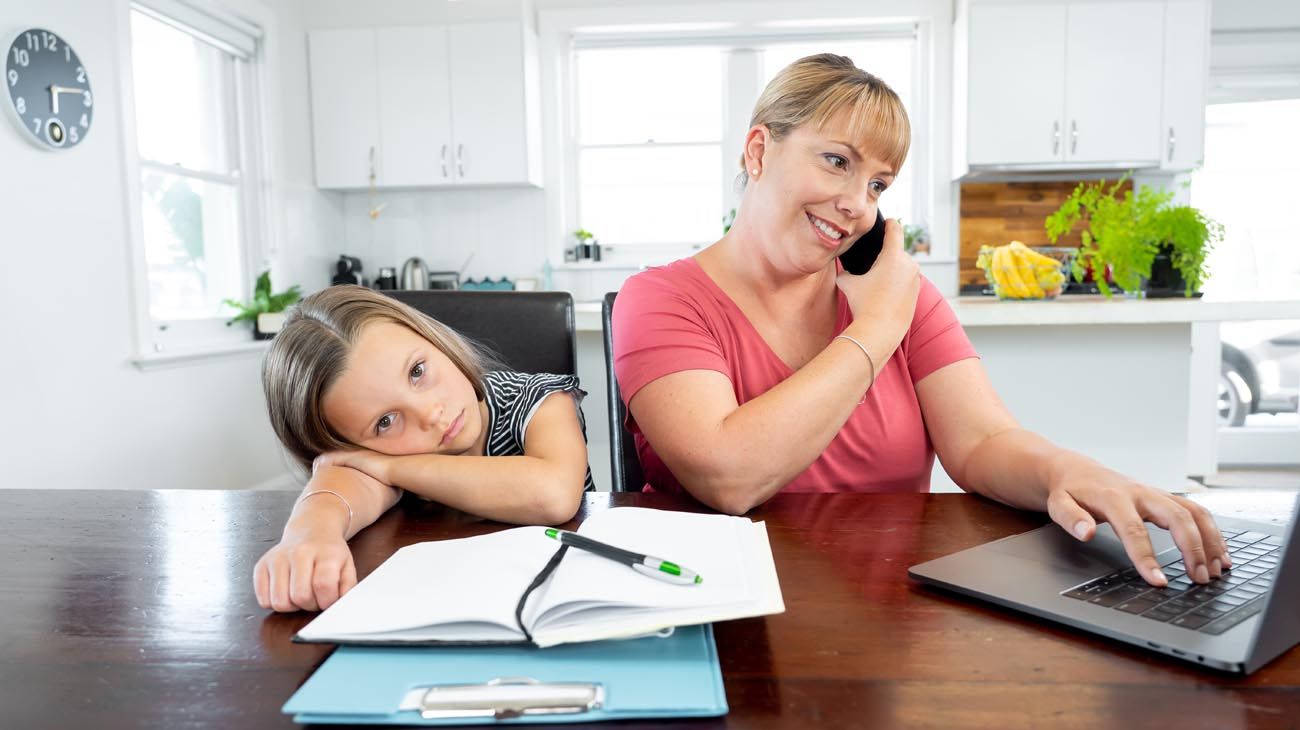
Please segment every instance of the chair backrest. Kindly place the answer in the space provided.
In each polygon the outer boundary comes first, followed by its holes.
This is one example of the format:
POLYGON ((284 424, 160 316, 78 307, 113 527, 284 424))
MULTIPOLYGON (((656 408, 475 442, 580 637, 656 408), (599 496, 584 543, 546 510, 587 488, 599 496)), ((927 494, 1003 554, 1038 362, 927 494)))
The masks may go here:
POLYGON ((614 491, 627 491, 640 492, 645 483, 633 436, 625 426, 627 411, 622 399, 614 369, 611 318, 616 292, 606 293, 602 307, 602 319, 607 385, 611 465, 611 479, 614 491))
POLYGON ((566 292, 465 291, 455 290, 399 290, 386 293, 491 349, 501 362, 518 371, 534 373, 576 374, 575 316, 572 296, 566 292))

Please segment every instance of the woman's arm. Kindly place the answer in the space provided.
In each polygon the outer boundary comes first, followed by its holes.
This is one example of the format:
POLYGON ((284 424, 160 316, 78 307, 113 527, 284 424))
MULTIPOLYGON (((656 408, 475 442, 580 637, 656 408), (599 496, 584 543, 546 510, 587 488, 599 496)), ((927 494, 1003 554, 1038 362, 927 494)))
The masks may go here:
POLYGON ((1154 586, 1167 583, 1154 554, 1144 522, 1149 521, 1171 532, 1193 580, 1204 583, 1230 565, 1227 547, 1209 512, 1195 502, 1140 484, 1080 454, 1057 447, 1040 436, 1021 428, 997 397, 979 360, 967 359, 947 365, 926 376, 916 386, 927 429, 943 467, 959 486, 1016 507, 1047 511, 1054 521, 1083 542, 1092 538, 1097 522, 1109 522, 1123 542, 1130 559, 1154 586))
POLYGON ((323 456, 317 462, 350 466, 366 473, 386 484, 391 484, 457 509, 494 520, 519 524, 559 524, 572 519, 581 503, 587 469, 587 450, 578 418, 575 399, 570 393, 554 393, 541 402, 529 423, 525 436, 524 456, 455 456, 434 454, 401 456, 389 456, 366 450, 334 452, 323 456))
POLYGON ((854 321, 843 333, 863 344, 871 359, 853 342, 834 338, 820 353, 780 384, 742 405, 737 403, 732 382, 723 374, 712 370, 686 370, 660 377, 641 387, 631 398, 628 407, 645 437, 681 484, 697 499, 723 512, 740 515, 767 500, 816 460, 847 421, 872 381, 897 348, 913 321, 920 286, 919 267, 903 248, 901 227, 890 219, 881 256, 864 276, 841 273, 836 281, 853 311, 854 321))
POLYGON ((254 569, 254 587, 260 606, 278 611, 322 610, 357 583, 354 563, 346 540, 372 523, 398 500, 401 491, 388 486, 357 470, 339 466, 326 466, 316 469, 294 506, 284 528, 280 542, 260 558, 254 569))

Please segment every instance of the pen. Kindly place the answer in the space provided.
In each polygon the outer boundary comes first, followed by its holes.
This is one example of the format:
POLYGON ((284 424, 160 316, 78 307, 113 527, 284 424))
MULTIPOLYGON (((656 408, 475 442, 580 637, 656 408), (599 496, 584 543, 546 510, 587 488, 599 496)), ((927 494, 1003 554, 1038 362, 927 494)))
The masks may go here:
POLYGON ((684 584, 702 584, 702 577, 694 572, 670 561, 626 550, 593 540, 573 532, 551 528, 545 530, 547 536, 564 544, 625 564, 643 574, 673 583, 684 584))

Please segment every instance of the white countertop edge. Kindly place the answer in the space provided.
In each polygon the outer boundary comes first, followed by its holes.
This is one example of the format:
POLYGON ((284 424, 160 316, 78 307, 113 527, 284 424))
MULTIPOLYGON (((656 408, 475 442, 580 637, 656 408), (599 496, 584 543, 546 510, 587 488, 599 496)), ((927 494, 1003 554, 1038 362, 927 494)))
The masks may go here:
MULTIPOLYGON (((1300 319, 1300 300, 1246 301, 1213 301, 1178 299, 1132 300, 1117 297, 1109 300, 1099 296, 1070 296, 1057 300, 1023 301, 1001 301, 991 297, 960 297, 947 299, 964 327, 995 326, 1152 324, 1281 319, 1300 319)), ((577 331, 602 331, 601 302, 575 302, 575 320, 577 331)))

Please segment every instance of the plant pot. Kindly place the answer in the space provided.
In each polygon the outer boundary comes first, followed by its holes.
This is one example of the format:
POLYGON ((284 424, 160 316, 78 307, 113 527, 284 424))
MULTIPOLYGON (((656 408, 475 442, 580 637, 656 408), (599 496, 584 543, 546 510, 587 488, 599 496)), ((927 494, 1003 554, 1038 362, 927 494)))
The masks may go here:
MULTIPOLYGON (((1172 257, 1172 247, 1165 245, 1160 248, 1153 261, 1150 278, 1146 281, 1145 292, 1146 298, 1161 298, 1184 297, 1186 288, 1186 281, 1180 272, 1174 267, 1172 257)), ((1192 297, 1201 297, 1201 292, 1193 292, 1192 297)))
POLYGON ((272 313, 262 313, 258 315, 255 321, 254 332, 254 340, 267 340, 273 338, 283 327, 286 317, 286 313, 282 312, 274 312, 272 313))

